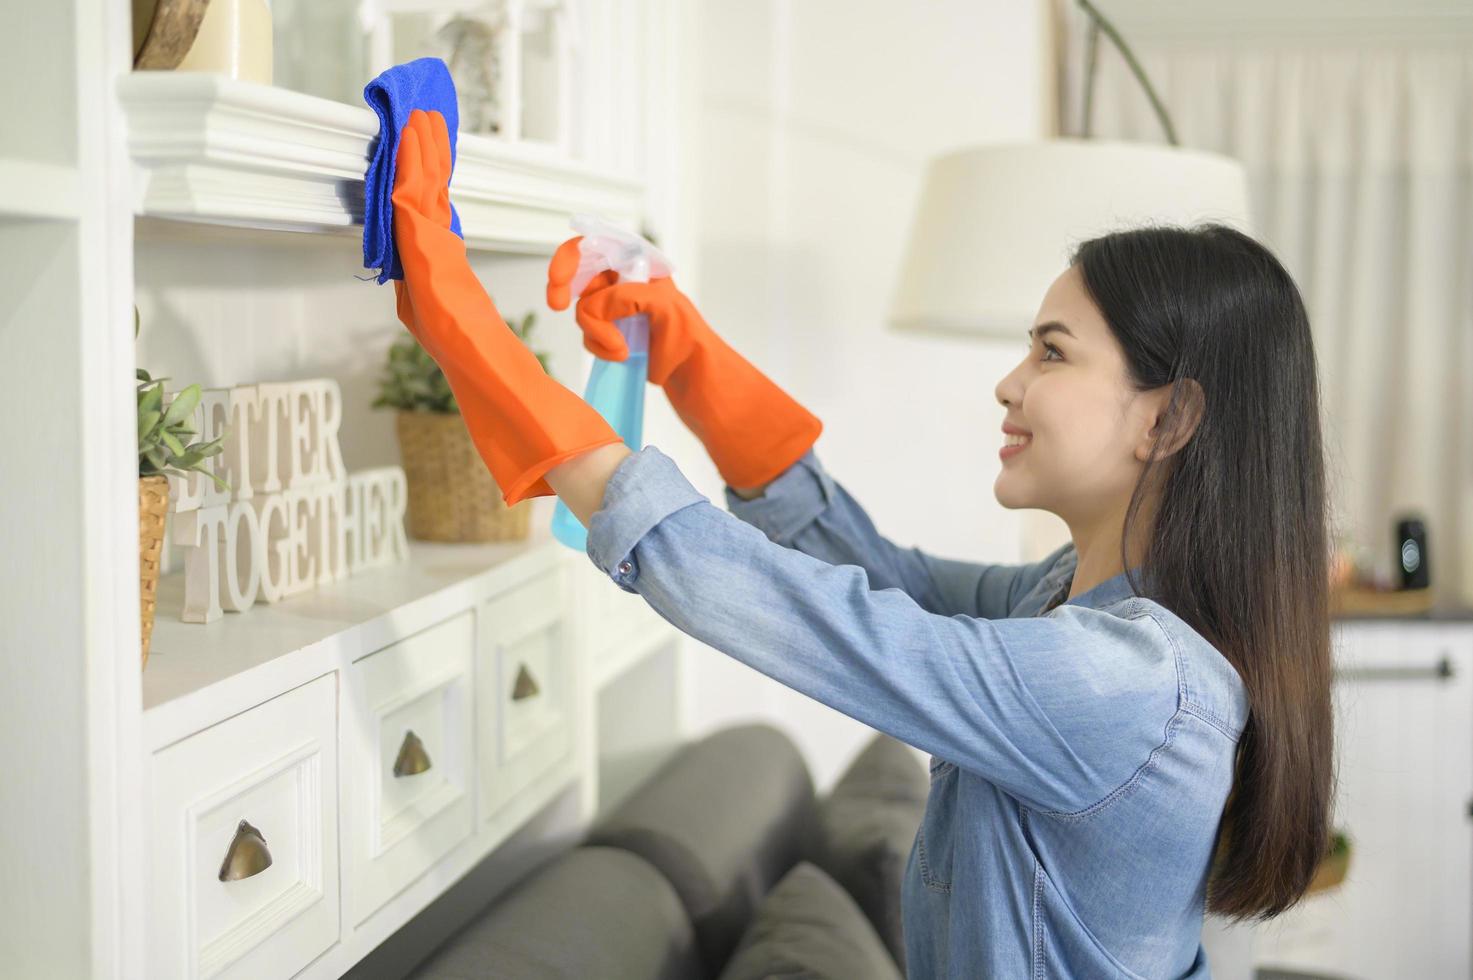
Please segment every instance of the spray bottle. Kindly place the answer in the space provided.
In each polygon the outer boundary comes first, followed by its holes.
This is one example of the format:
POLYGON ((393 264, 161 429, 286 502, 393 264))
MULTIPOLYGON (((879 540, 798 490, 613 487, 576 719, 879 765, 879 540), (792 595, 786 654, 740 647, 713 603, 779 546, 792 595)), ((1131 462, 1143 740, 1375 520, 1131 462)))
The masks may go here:
MULTIPOLYGON (((595 357, 583 398, 605 418, 632 451, 642 449, 642 430, 648 366, 649 324, 647 314, 639 313, 613 321, 625 340, 629 352, 626 360, 615 362, 595 357)), ((581 236, 579 266, 570 284, 570 292, 577 297, 595 275, 611 268, 618 273, 618 282, 643 282, 673 274, 669 260, 654 245, 595 216, 582 214, 573 217, 572 226, 581 236)), ((586 552, 586 528, 559 498, 552 520, 553 536, 569 547, 586 552)))

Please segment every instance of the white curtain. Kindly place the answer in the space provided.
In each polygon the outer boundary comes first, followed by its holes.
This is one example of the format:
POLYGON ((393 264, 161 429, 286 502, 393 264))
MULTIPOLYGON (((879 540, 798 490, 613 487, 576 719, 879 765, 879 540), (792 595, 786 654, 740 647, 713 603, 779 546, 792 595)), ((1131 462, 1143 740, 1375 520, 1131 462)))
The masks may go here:
MULTIPOLYGON (((1320 373, 1336 530, 1351 536, 1390 570, 1394 517, 1412 511, 1427 521, 1430 573, 1440 601, 1473 602, 1473 104, 1473 34, 1392 38, 1359 32, 1234 31, 1232 36, 1131 32, 1121 29, 1173 119, 1180 145, 1225 153, 1242 160, 1248 170, 1256 237, 1274 251, 1300 286, 1312 323, 1320 373)), ((1091 136, 1166 143, 1146 95, 1107 37, 1099 40, 1091 136)), ((1084 22, 1077 13, 1066 18, 1061 134, 1081 136, 1084 22)))

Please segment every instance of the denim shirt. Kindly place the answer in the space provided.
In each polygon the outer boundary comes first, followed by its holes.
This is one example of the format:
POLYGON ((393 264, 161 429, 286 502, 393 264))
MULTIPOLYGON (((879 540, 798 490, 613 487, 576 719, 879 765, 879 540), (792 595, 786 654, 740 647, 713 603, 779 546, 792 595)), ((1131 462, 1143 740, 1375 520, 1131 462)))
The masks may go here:
POLYGON ((1072 543, 1031 564, 971 564, 892 545, 810 451, 749 502, 725 488, 729 514, 700 494, 661 450, 651 445, 621 461, 588 528, 587 554, 621 589, 638 594, 675 627, 799 692, 932 755, 928 803, 907 863, 902 896, 907 973, 911 978, 1208 978, 1201 940, 1206 878, 1248 708, 1245 689, 1232 666, 1195 631, 1160 604, 1133 593, 1124 573, 1068 599, 1076 557, 1072 543))

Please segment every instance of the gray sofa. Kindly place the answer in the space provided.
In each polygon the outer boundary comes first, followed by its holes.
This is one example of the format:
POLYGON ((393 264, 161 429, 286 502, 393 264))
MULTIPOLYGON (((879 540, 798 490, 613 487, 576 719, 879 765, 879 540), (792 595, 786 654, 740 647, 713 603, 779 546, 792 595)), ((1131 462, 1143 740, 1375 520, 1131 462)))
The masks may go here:
POLYGON ((925 765, 909 748, 883 734, 873 738, 827 796, 818 799, 802 756, 786 735, 767 725, 730 727, 685 746, 633 794, 594 826, 583 843, 531 872, 442 945, 410 975, 415 980, 603 980, 752 980, 774 976, 896 980, 904 974, 899 910, 900 880, 930 788, 925 765))

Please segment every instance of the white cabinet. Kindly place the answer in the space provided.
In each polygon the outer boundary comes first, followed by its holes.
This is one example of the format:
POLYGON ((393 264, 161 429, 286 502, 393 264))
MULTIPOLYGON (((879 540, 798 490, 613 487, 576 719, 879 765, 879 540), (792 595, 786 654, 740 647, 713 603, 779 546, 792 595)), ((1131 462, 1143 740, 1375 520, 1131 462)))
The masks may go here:
POLYGON ((1473 832, 1469 808, 1473 798, 1473 632, 1465 627, 1403 625, 1347 631, 1336 684, 1340 762, 1337 823, 1357 841, 1346 888, 1332 903, 1339 906, 1338 968, 1367 976, 1469 977, 1473 966, 1473 832))
POLYGON ((350 925, 356 926, 473 832, 472 657, 475 631, 472 611, 467 610, 353 663, 345 673, 342 731, 343 767, 342 796, 345 903, 350 925))
POLYGON ((326 675, 156 752, 149 763, 151 790, 148 909, 148 976, 154 980, 189 977, 261 978, 291 976, 338 940, 339 924, 336 702, 335 675, 326 675), (227 855, 242 851, 244 859, 227 870, 227 855))
POLYGON ((1353 980, 1403 978, 1468 978, 1473 972, 1473 659, 1473 624, 1398 621, 1385 623, 1349 621, 1337 626, 1335 699, 1338 772, 1335 825, 1352 837, 1352 856, 1346 881, 1338 888, 1313 895, 1286 914, 1253 930, 1254 963, 1335 972, 1353 980))
POLYGON ((538 777, 569 757, 572 750, 571 730, 572 688, 567 596, 564 568, 559 566, 533 580, 509 590, 482 604, 478 611, 479 629, 478 660, 480 716, 479 727, 481 814, 488 821, 538 777))
MULTIPOLYGON (((141 670, 135 369, 209 387, 327 373, 359 381, 357 404, 344 414, 345 451, 385 462, 368 406, 371 348, 395 326, 390 295, 365 314, 358 285, 363 173, 376 128, 369 109, 201 74, 131 73, 131 9, 124 0, 59 0, 36 5, 19 28, 0 35, 0 75, 20 97, 0 141, 0 246, 8 298, 0 351, 18 370, 5 417, 8 457, 32 462, 69 454, 70 463, 41 476, 34 465, 0 469, 8 503, 0 524, 7 551, 0 646, 19 665, 0 689, 0 731, 13 747, 0 858, 0 974, 33 977, 338 977, 588 775, 595 728, 580 721, 583 628, 556 572, 569 556, 543 539, 489 546, 412 543, 410 560, 205 624, 179 622, 180 579, 162 582, 148 668, 141 670), (248 877, 219 880, 230 849, 272 858, 248 877), (427 757, 429 767, 393 773, 400 754, 427 757), (526 584, 525 601, 498 599, 526 584)), ((468 134, 461 142, 452 192, 480 266, 509 272, 494 294, 568 235, 571 213, 587 209, 659 233, 662 245, 680 254, 677 99, 686 86, 677 65, 679 5, 670 0, 578 0, 587 29, 569 117, 556 120, 574 154, 468 134)), ((570 828, 552 820, 519 840, 527 848, 568 840, 570 828)))
POLYGON ((572 569, 581 616, 590 624, 598 624, 586 636, 584 644, 594 687, 601 689, 628 671, 660 647, 670 636, 670 625, 638 595, 613 587, 603 572, 589 562, 581 562, 572 569))
POLYGON ((187 624, 165 625, 154 694, 172 693, 151 708, 150 819, 152 834, 148 977, 336 977, 369 952, 581 778, 579 739, 593 731, 580 725, 583 653, 574 640, 599 624, 577 627, 567 581, 569 565, 587 562, 550 538, 547 500, 528 540, 477 545, 410 544, 410 560, 262 610, 256 633, 244 617, 228 617, 203 629, 216 643, 186 652, 174 643, 187 624), (263 837, 274 863, 251 879, 222 883, 214 878, 238 833, 263 837), (189 722, 223 712, 233 716, 202 728, 189 722), (259 702, 261 689, 289 691, 259 702), (397 607, 385 602, 390 596, 413 599, 397 607))

